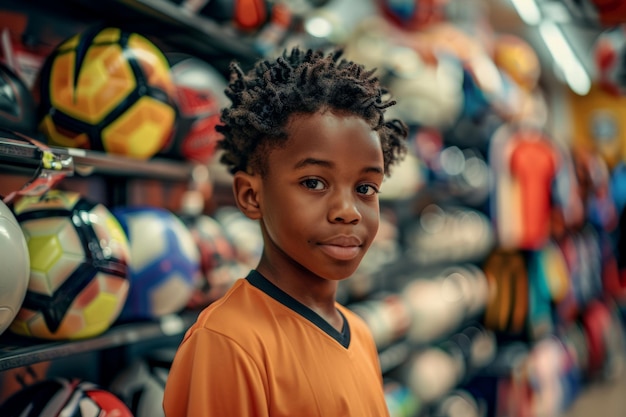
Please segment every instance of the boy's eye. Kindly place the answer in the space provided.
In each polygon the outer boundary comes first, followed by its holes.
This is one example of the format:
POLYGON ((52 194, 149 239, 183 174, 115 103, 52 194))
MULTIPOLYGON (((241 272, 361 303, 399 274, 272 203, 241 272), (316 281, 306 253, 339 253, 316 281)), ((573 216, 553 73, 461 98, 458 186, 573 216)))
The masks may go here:
POLYGON ((309 189, 318 190, 324 189, 323 188, 324 184, 320 180, 312 178, 303 181, 300 183, 309 189))
POLYGON ((361 194, 363 194, 369 196, 376 194, 378 191, 374 186, 367 184, 364 184, 357 186, 356 191, 361 194))

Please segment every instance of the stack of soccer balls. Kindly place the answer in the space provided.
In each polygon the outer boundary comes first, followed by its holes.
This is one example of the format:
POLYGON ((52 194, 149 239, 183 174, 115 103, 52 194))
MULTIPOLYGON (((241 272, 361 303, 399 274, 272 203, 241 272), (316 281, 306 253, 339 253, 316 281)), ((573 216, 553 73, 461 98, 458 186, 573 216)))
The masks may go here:
POLYGON ((10 208, 0 201, 0 261, 3 267, 0 271, 0 334, 7 330, 23 336, 51 340, 83 339, 99 335, 118 322, 150 320, 178 313, 188 308, 201 308, 221 297, 237 279, 243 277, 249 269, 246 258, 227 234, 226 228, 215 218, 204 215, 191 221, 179 217, 167 209, 147 206, 107 208, 104 204, 93 202, 76 192, 52 190, 41 196, 24 196, 10 208))

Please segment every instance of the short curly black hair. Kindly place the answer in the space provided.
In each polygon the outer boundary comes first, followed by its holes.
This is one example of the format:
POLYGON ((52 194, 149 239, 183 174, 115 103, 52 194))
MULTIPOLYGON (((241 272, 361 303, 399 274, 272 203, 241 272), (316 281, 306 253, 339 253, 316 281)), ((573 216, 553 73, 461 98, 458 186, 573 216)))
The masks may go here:
POLYGON ((265 174, 267 169, 265 156, 268 149, 284 144, 287 138, 285 127, 292 114, 311 114, 323 109, 330 109, 341 111, 361 117, 379 134, 384 158, 384 171, 388 174, 392 165, 400 161, 407 152, 406 138, 408 133, 407 125, 396 119, 386 121, 384 117, 385 110, 396 103, 388 97, 388 91, 382 87, 375 74, 375 69, 367 70, 363 66, 342 57, 343 52, 340 48, 329 52, 295 47, 290 51, 286 50, 274 60, 260 60, 246 74, 235 61, 230 65, 231 79, 225 92, 232 104, 221 112, 221 122, 216 129, 224 136, 217 145, 223 151, 220 161, 228 167, 231 173, 243 170, 265 174))

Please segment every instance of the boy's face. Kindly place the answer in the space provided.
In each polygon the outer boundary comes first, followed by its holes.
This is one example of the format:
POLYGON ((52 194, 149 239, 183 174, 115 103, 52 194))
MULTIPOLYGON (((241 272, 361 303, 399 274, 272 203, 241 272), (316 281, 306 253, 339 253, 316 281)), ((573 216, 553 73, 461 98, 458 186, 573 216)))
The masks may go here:
POLYGON ((266 258, 277 271, 294 268, 296 273, 303 273, 302 267, 317 276, 330 280, 339 280, 349 277, 356 269, 377 233, 379 222, 379 207, 378 192, 383 181, 383 155, 379 137, 362 118, 352 115, 325 112, 311 115, 296 115, 291 118, 287 130, 289 138, 285 146, 272 150, 268 157, 268 173, 261 179, 260 194, 260 219, 265 231, 267 240, 265 246, 266 258))

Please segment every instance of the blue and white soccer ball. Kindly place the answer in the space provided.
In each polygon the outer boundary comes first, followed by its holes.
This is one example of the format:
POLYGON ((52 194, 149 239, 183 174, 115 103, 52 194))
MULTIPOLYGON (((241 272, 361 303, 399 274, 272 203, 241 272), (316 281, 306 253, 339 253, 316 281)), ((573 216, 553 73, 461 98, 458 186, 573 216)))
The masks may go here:
POLYGON ((112 210, 127 234, 130 245, 131 259, 129 267, 130 292, 118 321, 127 321, 158 318, 181 311, 187 304, 200 274, 199 251, 189 230, 179 218, 167 209, 152 207, 120 207, 112 210))

